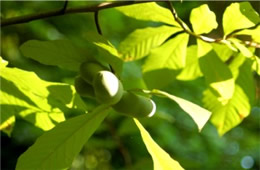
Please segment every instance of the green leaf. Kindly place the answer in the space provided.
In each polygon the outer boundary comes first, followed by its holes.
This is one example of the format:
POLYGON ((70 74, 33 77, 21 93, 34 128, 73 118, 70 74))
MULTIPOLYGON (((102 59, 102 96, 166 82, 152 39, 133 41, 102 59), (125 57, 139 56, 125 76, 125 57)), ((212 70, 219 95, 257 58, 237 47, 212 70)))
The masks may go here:
POLYGON ((198 47, 199 45, 201 51, 203 51, 203 47, 207 53, 201 52, 199 53, 204 54, 199 60, 200 68, 206 80, 206 82, 212 91, 213 92, 217 95, 219 100, 224 101, 229 99, 233 96, 234 88, 234 79, 230 70, 226 64, 222 61, 221 60, 213 50, 208 47, 208 44, 203 43, 200 41, 198 41, 198 47))
POLYGON ((187 48, 186 63, 186 65, 181 72, 176 78, 179 80, 183 80, 185 81, 189 80, 193 80, 197 78, 202 76, 202 74, 200 70, 198 59, 197 52, 197 47, 196 45, 192 45, 187 48))
POLYGON ((124 89, 126 90, 138 88, 142 89, 146 89, 146 86, 144 81, 143 78, 141 67, 135 62, 125 62, 123 66, 123 71, 121 77, 121 81, 123 84, 124 89))
POLYGON ((225 45, 223 44, 213 43, 212 45, 213 49, 221 60, 224 62, 225 62, 233 55, 234 51, 229 48, 225 45))
POLYGON ((239 29, 242 29, 251 27, 260 22, 260 19, 258 13, 254 10, 249 2, 242 2, 240 3, 233 3, 228 7, 226 9, 223 15, 223 22, 224 34, 227 35, 232 32, 239 29))
POLYGON ((0 68, 5 67, 8 65, 8 61, 7 61, 3 59, 2 58, 0 55, 0 68))
POLYGON ((121 7, 114 8, 116 9, 123 13, 124 15, 140 20, 149 21, 160 22, 165 23, 171 25, 179 26, 179 24, 175 21, 173 16, 171 12, 167 9, 160 6, 154 2, 150 2, 150 3, 137 4, 121 7))
POLYGON ((260 43, 260 26, 259 26, 254 29, 247 29, 240 31, 234 34, 239 35, 250 35, 253 40, 254 41, 260 43))
POLYGON ((200 34, 207 33, 211 32, 212 30, 217 28, 218 24, 216 20, 216 17, 214 12, 210 11, 210 10, 207 4, 204 4, 197 8, 195 8, 191 11, 190 20, 190 21, 192 24, 193 29, 196 34, 200 34))
POLYGON ((92 112, 82 115, 73 118, 59 124, 51 130, 45 133, 40 137, 36 141, 30 148, 19 157, 16 167, 17 170, 27 170, 31 169, 38 170, 66 169, 71 165, 73 160, 81 150, 83 146, 88 140, 99 126, 104 119, 107 115, 108 107, 103 105, 97 108, 92 112))
POLYGON ((74 87, 69 85, 60 83, 53 83, 41 80, 38 76, 31 72, 26 71, 15 68, 10 68, 6 67, 1 69, 1 83, 2 87, 0 93, 0 98, 3 99, 0 104, 6 106, 2 108, 1 112, 10 116, 16 114, 20 116, 26 120, 32 123, 36 126, 44 130, 49 130, 55 126, 56 122, 60 122, 65 120, 63 112, 69 108, 74 109, 80 109, 85 112, 86 108, 84 104, 76 93, 74 87))
POLYGON ((260 75, 260 61, 259 57, 255 56, 254 57, 254 61, 252 66, 253 70, 255 70, 258 75, 260 75))
POLYGON ((123 62, 120 58, 117 50, 106 38, 96 33, 91 33, 88 33, 88 40, 94 44, 95 45, 94 48, 96 48, 98 55, 94 56, 94 58, 105 65, 108 64, 110 64, 117 75, 120 75, 122 71, 123 62))
POLYGON ((229 62, 230 62, 228 66, 230 69, 235 80, 238 76, 239 74, 239 69, 241 65, 245 62, 246 58, 240 53, 236 54, 238 55, 234 55, 234 57, 230 58, 229 62))
POLYGON ((152 157, 154 165, 154 170, 166 170, 170 169, 179 170, 183 170, 183 169, 179 163, 170 157, 171 156, 167 153, 155 142, 154 141, 150 135, 141 124, 137 119, 134 119, 135 122, 140 131, 143 141, 145 144, 148 151, 152 157))
POLYGON ((190 36, 185 33, 184 33, 177 35, 175 38, 171 39, 165 43, 161 46, 153 50, 152 51, 151 53, 147 58, 143 67, 144 79, 146 83, 149 88, 161 88, 166 86, 171 82, 172 82, 178 73, 175 71, 184 68, 186 60, 186 50, 188 42, 189 37, 190 36), (160 81, 157 80, 160 79, 160 81))
POLYGON ((225 103, 221 103, 221 102, 217 100, 217 98, 210 90, 206 90, 203 95, 204 95, 203 100, 204 103, 207 108, 212 111, 212 114, 211 121, 216 127, 220 135, 223 135, 228 131, 239 124, 243 119, 249 115, 251 107, 250 104, 254 103, 255 94, 254 83, 251 70, 250 69, 251 65, 247 62, 246 62, 240 67, 239 76, 236 82, 234 93, 231 99, 230 99, 225 103))
POLYGON ((237 49, 239 49, 240 52, 246 57, 251 57, 254 55, 252 53, 245 45, 241 44, 241 41, 237 39, 233 38, 229 38, 229 42, 230 41, 234 44, 237 49))
POLYGON ((182 30, 182 29, 174 27, 166 26, 162 26, 158 27, 150 27, 142 29, 138 29, 131 33, 125 40, 121 42, 119 47, 119 51, 122 55, 124 60, 128 61, 141 59, 142 58, 147 55, 148 55, 151 49, 157 47, 163 43, 169 36, 182 30))
POLYGON ((193 103, 186 100, 173 95, 167 93, 162 91, 157 90, 153 90, 152 93, 153 94, 164 97, 166 97, 176 102, 185 112, 189 114, 197 125, 200 132, 204 126, 207 122, 211 115, 211 112, 193 103))
POLYGON ((66 69, 74 71, 78 71, 81 63, 86 60, 86 57, 82 56, 81 54, 77 48, 73 46, 69 40, 60 40, 46 41, 30 40, 26 42, 20 47, 20 48, 23 55, 27 57, 37 61, 43 64, 48 65, 58 66, 66 69))
POLYGON ((171 39, 165 43, 161 46, 153 50, 146 60, 146 61, 143 67, 143 72, 147 72, 147 71, 165 68, 172 69, 174 70, 183 68, 185 66, 186 58, 186 50, 189 38, 190 37, 186 33, 182 33, 171 39))
POLYGON ((4 105, 0 104, 1 110, 0 121, 1 119, 0 130, 2 131, 8 135, 10 137, 15 123, 15 119, 16 121, 14 114, 16 113, 12 112, 15 110, 13 109, 9 106, 8 105, 4 105), (3 110, 6 110, 4 113, 3 110))

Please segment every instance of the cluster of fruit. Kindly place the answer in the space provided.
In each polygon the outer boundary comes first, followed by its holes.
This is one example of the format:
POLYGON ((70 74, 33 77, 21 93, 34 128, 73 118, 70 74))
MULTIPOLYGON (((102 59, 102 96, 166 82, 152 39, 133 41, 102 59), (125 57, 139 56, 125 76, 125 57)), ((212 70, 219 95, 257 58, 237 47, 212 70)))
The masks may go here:
POLYGON ((109 68, 95 61, 88 61, 81 64, 80 69, 80 75, 76 77, 75 82, 75 88, 78 94, 84 97, 89 97, 97 99, 98 102, 105 104, 111 105, 115 111, 133 117, 150 117, 154 115, 156 108, 155 103, 150 99, 146 97, 139 95, 133 93, 128 91, 125 91, 122 84, 115 74, 112 73, 109 68))

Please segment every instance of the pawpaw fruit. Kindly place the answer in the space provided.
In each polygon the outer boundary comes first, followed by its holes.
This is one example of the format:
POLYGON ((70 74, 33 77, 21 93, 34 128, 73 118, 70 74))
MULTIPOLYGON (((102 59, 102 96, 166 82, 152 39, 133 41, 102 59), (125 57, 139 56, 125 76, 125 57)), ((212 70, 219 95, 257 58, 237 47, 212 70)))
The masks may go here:
POLYGON ((74 85, 77 93, 81 96, 84 97, 90 97, 95 98, 95 95, 93 86, 85 81, 81 76, 77 76, 74 81, 74 85))
POLYGON ((85 61, 87 62, 83 62, 80 66, 80 74, 83 79, 90 84, 92 84, 94 79, 94 78, 98 72, 104 70, 108 70, 108 69, 99 63, 94 61, 85 61))
POLYGON ((143 117, 152 117, 154 114, 156 110, 156 106, 154 102, 150 99, 146 97, 132 93, 133 92, 124 91, 123 95, 120 101, 114 105, 112 106, 114 110, 125 115, 132 117, 140 118, 143 117))
POLYGON ((112 105, 118 102, 121 98, 123 94, 123 87, 120 81, 112 72, 108 71, 99 71, 95 77, 93 81, 93 86, 95 94, 96 97, 99 102, 106 104, 110 104, 112 105))

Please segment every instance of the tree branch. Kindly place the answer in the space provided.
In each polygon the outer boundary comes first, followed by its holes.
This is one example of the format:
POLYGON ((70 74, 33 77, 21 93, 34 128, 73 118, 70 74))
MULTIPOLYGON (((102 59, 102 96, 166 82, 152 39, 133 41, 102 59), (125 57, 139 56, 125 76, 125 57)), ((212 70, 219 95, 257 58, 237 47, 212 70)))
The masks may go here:
POLYGON ((221 42, 221 39, 215 39, 207 37, 200 35, 198 35, 191 31, 191 29, 179 18, 177 13, 171 2, 169 1, 170 0, 166 1, 172 14, 173 14, 173 16, 176 22, 179 23, 179 24, 183 29, 185 32, 197 38, 202 40, 203 41, 210 43, 217 42, 221 42))
MULTIPOLYGON (((171 1, 168 0, 166 1, 171 12, 176 22, 182 27, 184 31, 190 35, 194 36, 196 38, 208 43, 218 43, 225 44, 227 43, 227 39, 223 39, 223 38, 216 39, 208 37, 201 35, 199 35, 191 31, 191 29, 178 17, 177 13, 172 4, 171 1)), ((260 48, 260 44, 259 44, 255 42, 246 41, 242 41, 245 45, 257 48, 260 48)), ((243 29, 237 31, 233 31, 231 35, 230 33, 227 38, 237 32, 241 31, 243 29)), ((255 25, 257 26, 255 26, 251 28, 256 28, 259 24, 255 25)))
POLYGON ((101 10, 115 7, 131 5, 132 4, 145 3, 150 2, 152 1, 119 1, 117 2, 103 2, 99 4, 84 6, 82 7, 66 8, 67 6, 66 1, 63 9, 58 9, 50 11, 47 11, 35 14, 31 14, 22 16, 15 17, 1 20, 1 27, 17 24, 25 23, 36 20, 57 16, 75 13, 95 12, 101 10))

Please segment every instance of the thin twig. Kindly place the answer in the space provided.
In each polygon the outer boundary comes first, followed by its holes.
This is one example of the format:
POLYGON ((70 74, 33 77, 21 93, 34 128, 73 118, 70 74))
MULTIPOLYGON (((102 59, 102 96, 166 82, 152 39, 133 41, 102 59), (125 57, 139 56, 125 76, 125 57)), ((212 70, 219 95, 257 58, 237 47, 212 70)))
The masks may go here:
POLYGON ((94 17, 96 28, 99 34, 102 35, 101 26, 100 28, 98 16, 98 11, 95 11, 94 13, 94 17))
POLYGON ((93 12, 99 11, 105 9, 122 6, 125 6, 133 4, 143 3, 152 2, 150 1, 120 1, 116 2, 103 2, 99 4, 91 5, 81 7, 67 8, 65 5, 65 10, 55 9, 57 10, 47 11, 35 14, 32 14, 21 16, 5 19, 1 19, 1 27, 7 26, 10 25, 25 23, 36 20, 57 16, 68 14, 76 13, 93 12))
POLYGON ((67 8, 68 2, 68 0, 65 0, 63 8, 61 9, 61 13, 64 14, 67 8))
POLYGON ((185 32, 197 38, 202 40, 203 41, 211 43, 216 42, 220 42, 223 40, 219 39, 214 39, 209 37, 201 36, 203 35, 198 35, 191 31, 191 29, 179 18, 177 13, 171 2, 169 1, 170 0, 166 1, 173 16, 176 22, 179 23, 179 24, 183 29, 185 32))

